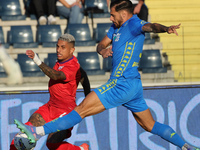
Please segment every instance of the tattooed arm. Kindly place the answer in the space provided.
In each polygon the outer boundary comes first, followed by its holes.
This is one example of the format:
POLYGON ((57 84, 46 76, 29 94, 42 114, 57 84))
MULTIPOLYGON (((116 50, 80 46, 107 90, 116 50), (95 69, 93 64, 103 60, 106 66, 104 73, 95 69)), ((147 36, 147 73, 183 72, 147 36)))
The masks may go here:
POLYGON ((26 53, 26 55, 30 58, 34 60, 34 61, 45 74, 50 78, 54 80, 65 80, 66 78, 65 74, 61 71, 57 71, 48 66, 42 62, 41 61, 38 57, 36 53, 31 50, 27 50, 26 53), (35 60, 36 59, 38 60, 35 60))
POLYGON ((160 33, 167 32, 168 34, 175 33, 177 36, 178 34, 176 30, 177 29, 179 29, 181 24, 169 26, 169 27, 156 23, 148 23, 146 24, 142 27, 142 29, 143 31, 148 32, 160 33))
POLYGON ((65 74, 61 71, 57 71, 48 66, 44 63, 42 62, 41 66, 40 64, 39 67, 49 78, 50 78, 54 80, 65 80, 66 78, 65 74))

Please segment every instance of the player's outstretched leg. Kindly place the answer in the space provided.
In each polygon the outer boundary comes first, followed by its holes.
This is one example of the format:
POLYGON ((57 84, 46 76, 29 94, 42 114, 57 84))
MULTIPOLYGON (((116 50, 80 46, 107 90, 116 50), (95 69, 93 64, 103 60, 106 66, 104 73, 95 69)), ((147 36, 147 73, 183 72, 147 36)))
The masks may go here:
POLYGON ((186 143, 185 145, 184 143, 184 147, 183 145, 182 150, 200 150, 200 148, 198 148, 190 146, 186 143))
POLYGON ((19 121, 20 120, 15 119, 14 122, 17 126, 17 128, 19 128, 21 132, 25 133, 30 141, 31 143, 35 143, 41 136, 37 134, 36 133, 36 128, 33 126, 29 126, 24 124, 19 121))

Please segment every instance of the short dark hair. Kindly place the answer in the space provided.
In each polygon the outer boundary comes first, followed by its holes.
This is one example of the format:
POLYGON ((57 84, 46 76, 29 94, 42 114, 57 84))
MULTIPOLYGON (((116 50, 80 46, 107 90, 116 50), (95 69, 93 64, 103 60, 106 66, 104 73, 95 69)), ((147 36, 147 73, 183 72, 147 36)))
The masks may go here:
POLYGON ((115 6, 115 11, 117 11, 117 12, 121 10, 125 10, 128 11, 128 12, 133 14, 133 10, 134 8, 132 2, 129 0, 115 0, 111 2, 110 9, 115 6))

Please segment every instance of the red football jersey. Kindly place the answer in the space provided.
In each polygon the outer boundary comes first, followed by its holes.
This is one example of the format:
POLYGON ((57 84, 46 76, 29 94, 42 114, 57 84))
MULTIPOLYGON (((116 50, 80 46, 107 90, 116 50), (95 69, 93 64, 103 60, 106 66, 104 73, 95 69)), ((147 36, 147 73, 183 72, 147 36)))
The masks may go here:
POLYGON ((64 72, 65 76, 66 74, 66 79, 64 80, 56 80, 50 79, 49 82, 49 87, 50 99, 48 103, 52 106, 66 109, 73 110, 76 105, 75 98, 76 100, 76 92, 78 85, 79 82, 81 78, 80 65, 78 62, 77 58, 74 56, 72 58, 64 62, 56 62, 55 66, 54 67, 55 70, 64 72))

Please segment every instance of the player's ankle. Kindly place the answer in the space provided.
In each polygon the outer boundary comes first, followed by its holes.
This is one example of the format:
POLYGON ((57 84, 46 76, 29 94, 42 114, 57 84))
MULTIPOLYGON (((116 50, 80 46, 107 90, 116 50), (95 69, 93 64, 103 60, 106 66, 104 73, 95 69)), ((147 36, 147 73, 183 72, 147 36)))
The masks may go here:
POLYGON ((189 145, 188 145, 186 142, 182 148, 182 150, 200 150, 199 148, 193 147, 189 145))

